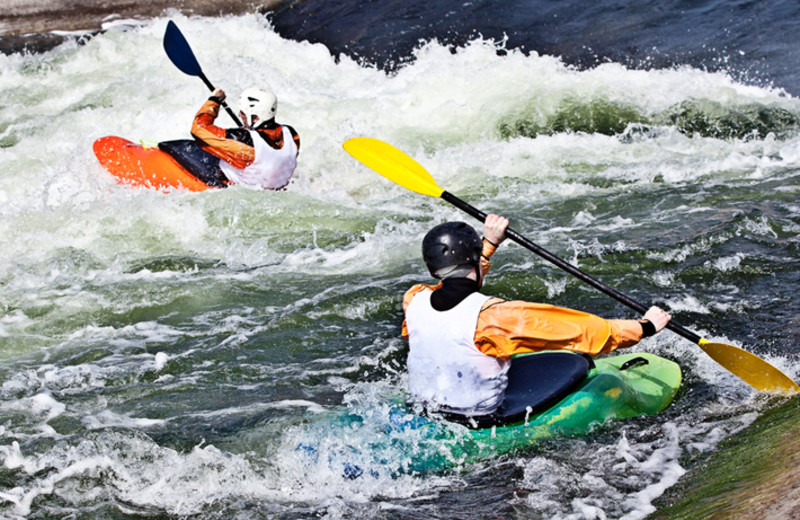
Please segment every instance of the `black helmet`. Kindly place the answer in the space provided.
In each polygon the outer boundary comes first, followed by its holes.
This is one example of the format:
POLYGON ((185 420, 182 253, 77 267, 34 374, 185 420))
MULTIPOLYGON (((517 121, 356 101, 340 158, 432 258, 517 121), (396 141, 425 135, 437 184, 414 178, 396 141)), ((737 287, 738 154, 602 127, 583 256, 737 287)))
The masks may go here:
POLYGON ((424 238, 422 244, 423 259, 432 276, 439 278, 458 276, 467 276, 473 267, 479 269, 482 246, 482 241, 476 231, 470 226, 463 222, 447 222, 436 226, 429 231, 424 238))

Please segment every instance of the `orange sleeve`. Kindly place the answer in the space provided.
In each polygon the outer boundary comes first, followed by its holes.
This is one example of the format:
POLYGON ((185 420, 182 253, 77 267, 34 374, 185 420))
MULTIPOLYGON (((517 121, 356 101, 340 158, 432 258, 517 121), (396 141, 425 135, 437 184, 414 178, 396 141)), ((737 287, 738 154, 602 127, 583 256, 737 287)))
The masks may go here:
POLYGON ((485 277, 489 270, 491 265, 490 258, 496 251, 498 248, 486 239, 482 239, 483 247, 480 262, 480 266, 481 272, 483 277, 485 277))
POLYGON ((607 320, 585 312, 544 304, 519 301, 509 301, 493 298, 486 303, 479 316, 474 344, 485 354, 504 359, 516 354, 544 350, 564 349, 596 355, 611 352, 618 348, 630 347, 640 341, 642 336, 641 325, 635 320, 607 320))
POLYGON ((220 106, 216 101, 208 99, 195 115, 191 129, 191 133, 203 149, 239 169, 245 168, 255 160, 255 151, 253 147, 233 139, 227 139, 226 130, 215 125, 214 122, 218 115, 220 106))

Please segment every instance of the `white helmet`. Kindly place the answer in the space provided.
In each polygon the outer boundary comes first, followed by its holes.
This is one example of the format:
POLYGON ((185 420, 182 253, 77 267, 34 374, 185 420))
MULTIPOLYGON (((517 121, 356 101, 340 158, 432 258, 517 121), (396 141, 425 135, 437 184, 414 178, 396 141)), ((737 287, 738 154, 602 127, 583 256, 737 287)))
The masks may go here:
POLYGON ((240 97, 239 103, 240 113, 243 117, 245 126, 251 128, 256 128, 261 125, 274 119, 277 109, 277 99, 275 95, 271 90, 257 87, 250 87, 243 91, 240 97))

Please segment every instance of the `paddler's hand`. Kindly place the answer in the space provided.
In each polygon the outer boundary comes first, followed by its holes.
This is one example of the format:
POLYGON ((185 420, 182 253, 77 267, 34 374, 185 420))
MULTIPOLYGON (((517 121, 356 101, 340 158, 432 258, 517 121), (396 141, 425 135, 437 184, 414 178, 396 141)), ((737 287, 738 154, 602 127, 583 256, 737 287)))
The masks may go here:
POLYGON ((225 99, 226 95, 223 89, 216 87, 218 88, 215 88, 210 97, 210 99, 214 98, 215 99, 221 104, 225 99))
POLYGON ((484 233, 484 238, 496 246, 498 246, 504 241, 506 237, 505 233, 507 228, 508 228, 509 222, 507 218, 494 214, 489 214, 486 218, 483 231, 484 233))
POLYGON ((644 314, 643 319, 649 321, 655 329, 655 333, 660 331, 665 328, 668 323, 671 319, 671 315, 662 309, 656 306, 653 306, 644 314))

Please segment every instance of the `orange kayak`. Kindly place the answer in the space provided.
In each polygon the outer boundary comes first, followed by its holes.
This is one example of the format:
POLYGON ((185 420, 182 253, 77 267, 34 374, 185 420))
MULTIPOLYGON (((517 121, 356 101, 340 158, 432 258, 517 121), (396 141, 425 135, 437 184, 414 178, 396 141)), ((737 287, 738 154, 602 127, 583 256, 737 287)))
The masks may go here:
POLYGON ((93 145, 93 150, 101 165, 115 177, 118 182, 136 187, 142 187, 160 190, 179 189, 184 189, 192 191, 202 191, 213 187, 198 179, 168 154, 157 147, 145 147, 120 137, 108 136, 96 140, 93 145))

